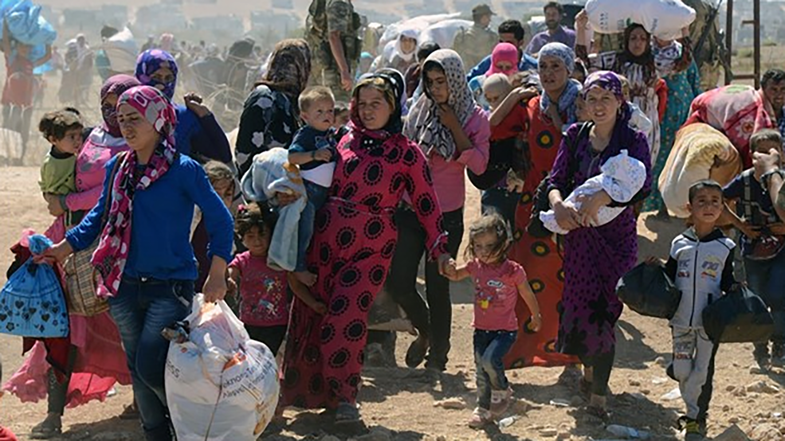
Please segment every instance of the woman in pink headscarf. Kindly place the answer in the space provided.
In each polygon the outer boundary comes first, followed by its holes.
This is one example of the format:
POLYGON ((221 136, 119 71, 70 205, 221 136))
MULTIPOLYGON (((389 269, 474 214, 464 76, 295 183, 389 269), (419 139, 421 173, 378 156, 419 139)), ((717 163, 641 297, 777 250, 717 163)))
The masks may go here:
POLYGON ((492 75, 497 74, 503 74, 510 77, 519 71, 518 64, 519 50, 512 43, 498 43, 494 48, 491 58, 491 65, 485 75, 473 78, 469 83, 469 87, 476 100, 484 109, 488 110, 490 106, 483 94, 482 87, 485 80, 492 75))

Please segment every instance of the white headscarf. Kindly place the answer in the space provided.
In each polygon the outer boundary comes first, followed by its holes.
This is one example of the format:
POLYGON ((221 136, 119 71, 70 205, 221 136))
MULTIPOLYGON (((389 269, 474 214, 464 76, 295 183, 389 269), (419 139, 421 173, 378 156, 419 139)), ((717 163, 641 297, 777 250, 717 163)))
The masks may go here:
POLYGON ((390 63, 396 56, 407 63, 413 61, 417 50, 417 43, 419 39, 419 35, 417 30, 412 29, 404 29, 399 35, 395 43, 394 49, 389 59, 390 63), (401 41, 403 37, 411 38, 416 41, 415 48, 408 54, 403 52, 402 47, 401 41))

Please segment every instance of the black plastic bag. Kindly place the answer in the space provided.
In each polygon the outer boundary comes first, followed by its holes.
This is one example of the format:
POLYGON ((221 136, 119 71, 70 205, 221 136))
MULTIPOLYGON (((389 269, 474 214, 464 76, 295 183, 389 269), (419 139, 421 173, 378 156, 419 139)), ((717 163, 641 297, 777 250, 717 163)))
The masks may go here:
POLYGON ((623 303, 636 312, 644 316, 671 319, 677 310, 681 299, 681 292, 676 288, 674 283, 666 273, 662 265, 650 265, 643 262, 634 268, 621 278, 617 286, 616 293, 623 303))
POLYGON ((752 343, 768 341, 774 329, 773 318, 764 301, 747 287, 741 284, 736 284, 727 294, 705 308, 702 314, 704 328, 708 336, 716 343, 752 343))

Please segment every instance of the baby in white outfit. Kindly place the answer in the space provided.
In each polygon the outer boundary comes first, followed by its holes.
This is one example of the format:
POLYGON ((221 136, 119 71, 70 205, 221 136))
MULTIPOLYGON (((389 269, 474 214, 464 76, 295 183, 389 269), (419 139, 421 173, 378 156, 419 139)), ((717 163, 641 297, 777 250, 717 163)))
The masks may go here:
MULTIPOLYGON (((619 155, 609 158, 601 167, 601 174, 589 179, 570 193, 563 203, 579 209, 581 205, 577 198, 583 195, 590 196, 604 189, 614 201, 625 203, 630 201, 642 188, 646 178, 646 167, 642 162, 629 156, 627 150, 622 150, 619 155)), ((601 207, 598 212, 597 217, 598 223, 595 227, 607 224, 617 217, 627 207, 601 207)), ((555 233, 564 235, 569 232, 560 227, 556 221, 554 210, 539 213, 539 217, 547 229, 555 233)))

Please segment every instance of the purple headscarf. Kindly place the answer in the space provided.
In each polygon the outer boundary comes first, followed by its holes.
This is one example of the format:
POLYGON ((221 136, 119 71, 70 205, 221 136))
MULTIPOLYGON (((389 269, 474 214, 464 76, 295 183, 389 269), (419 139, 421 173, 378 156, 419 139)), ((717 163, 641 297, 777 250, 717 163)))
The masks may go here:
POLYGON ((171 100, 173 99, 177 80, 178 68, 175 60, 173 56, 167 52, 159 49, 149 49, 138 56, 135 74, 136 77, 142 84, 158 88, 159 85, 163 86, 162 92, 171 100), (173 81, 164 83, 153 79, 152 75, 161 68, 167 68, 171 70, 174 77, 173 81))
POLYGON ((583 87, 583 98, 585 99, 592 89, 599 88, 610 92, 622 103, 617 118, 617 122, 622 122, 621 126, 626 126, 632 115, 632 111, 624 96, 622 84, 621 80, 617 74, 611 71, 596 71, 587 77, 583 87))
POLYGON ((137 79, 129 75, 119 74, 108 78, 102 87, 100 92, 101 104, 101 111, 104 123, 104 129, 111 135, 116 138, 122 137, 119 126, 117 122, 117 107, 105 104, 106 97, 110 94, 114 94, 119 98, 127 90, 133 87, 142 85, 137 79))
POLYGON ((625 102, 621 80, 616 73, 609 71, 598 71, 589 75, 584 82, 583 91, 583 97, 586 98, 590 90, 598 87, 610 92, 618 99, 622 102, 625 102))

